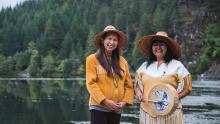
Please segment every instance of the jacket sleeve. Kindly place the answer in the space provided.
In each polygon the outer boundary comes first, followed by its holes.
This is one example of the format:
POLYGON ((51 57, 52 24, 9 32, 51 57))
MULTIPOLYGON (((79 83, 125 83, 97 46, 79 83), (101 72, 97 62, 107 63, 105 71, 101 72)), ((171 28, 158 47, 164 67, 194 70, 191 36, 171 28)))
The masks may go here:
POLYGON ((124 101, 128 104, 126 105, 132 105, 133 103, 134 91, 131 78, 128 65, 126 61, 126 72, 125 77, 126 75, 125 80, 125 87, 124 85, 125 89, 125 95, 123 101, 124 101))
POLYGON ((100 89, 100 88, 97 83, 98 79, 95 62, 95 60, 89 56, 88 58, 87 56, 86 63, 86 83, 87 89, 90 95, 96 102, 100 103, 106 98, 100 89))

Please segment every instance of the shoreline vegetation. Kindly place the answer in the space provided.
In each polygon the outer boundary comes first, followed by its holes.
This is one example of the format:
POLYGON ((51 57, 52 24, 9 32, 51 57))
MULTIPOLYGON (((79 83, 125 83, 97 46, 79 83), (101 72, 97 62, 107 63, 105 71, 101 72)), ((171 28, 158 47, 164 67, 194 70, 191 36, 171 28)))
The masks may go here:
MULTIPOLYGON (((80 76, 66 77, 1 77, 0 75, 0 81, 3 80, 67 80, 76 81, 80 81, 85 80, 85 77, 84 76, 80 76)), ((204 81, 216 81, 220 80, 220 76, 212 76, 196 75, 192 75, 193 80, 204 81)), ((132 81, 134 81, 134 73, 131 73, 132 81)))
POLYGON ((122 53, 130 65, 131 72, 134 72, 137 68, 145 59, 139 52, 139 50, 135 47, 137 39, 147 34, 153 34, 158 31, 167 31, 181 45, 182 51, 182 56, 180 59, 193 75, 200 75, 204 74, 202 77, 219 78, 220 68, 220 60, 217 59, 220 57, 220 24, 219 17, 220 5, 220 0, 208 1, 197 1, 189 0, 185 1, 171 0, 160 1, 150 0, 130 0, 126 1, 110 0, 101 1, 99 0, 39 0, 28 0, 14 7, 3 8, 0 12, 0 77, 49 77, 53 78, 74 77, 83 77, 85 73, 85 58, 95 51, 92 41, 95 34, 103 29, 107 25, 113 25, 124 32, 128 37, 128 43, 122 53))

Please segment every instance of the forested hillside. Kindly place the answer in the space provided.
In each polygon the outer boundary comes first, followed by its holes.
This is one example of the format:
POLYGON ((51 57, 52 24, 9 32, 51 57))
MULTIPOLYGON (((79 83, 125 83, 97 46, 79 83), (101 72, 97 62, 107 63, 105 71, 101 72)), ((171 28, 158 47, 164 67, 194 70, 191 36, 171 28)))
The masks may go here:
POLYGON ((175 39, 177 39, 183 49, 183 54, 181 60, 184 60, 184 64, 192 70, 194 74, 199 74, 204 72, 209 69, 209 65, 217 61, 220 55, 220 24, 219 20, 220 2, 217 0, 207 1, 209 0, 30 0, 18 5, 14 8, 8 8, 0 10, 0 77, 67 77, 84 76, 85 62, 85 57, 95 51, 92 42, 94 35, 100 31, 107 25, 113 25, 125 32, 128 37, 128 43, 121 53, 128 61, 133 72, 145 59, 139 52, 136 47, 136 41, 142 36, 154 33, 161 30, 166 31, 175 39), (194 14, 204 12, 203 15, 194 17, 194 14), (189 57, 189 55, 195 54, 197 55, 189 57), (201 19, 206 19, 203 21, 197 21, 201 19), (194 52, 192 48, 197 48, 194 52), (195 10, 191 11, 192 7, 195 10))

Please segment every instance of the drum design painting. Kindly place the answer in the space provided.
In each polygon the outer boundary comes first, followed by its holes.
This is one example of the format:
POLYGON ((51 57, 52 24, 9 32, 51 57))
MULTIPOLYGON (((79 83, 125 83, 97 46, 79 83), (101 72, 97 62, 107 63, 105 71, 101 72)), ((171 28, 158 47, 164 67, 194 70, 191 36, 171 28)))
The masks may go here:
POLYGON ((153 86, 150 90, 150 91, 148 95, 148 103, 152 109, 153 113, 154 113, 158 116, 159 115, 167 115, 171 113, 176 109, 178 101, 178 96, 177 92, 173 87, 168 84, 160 84, 153 86))
POLYGON ((162 112, 163 111, 164 111, 166 107, 167 107, 169 103, 168 102, 168 95, 165 91, 161 90, 157 91, 154 93, 155 97, 159 100, 158 101, 154 101, 154 104, 157 110, 162 112))

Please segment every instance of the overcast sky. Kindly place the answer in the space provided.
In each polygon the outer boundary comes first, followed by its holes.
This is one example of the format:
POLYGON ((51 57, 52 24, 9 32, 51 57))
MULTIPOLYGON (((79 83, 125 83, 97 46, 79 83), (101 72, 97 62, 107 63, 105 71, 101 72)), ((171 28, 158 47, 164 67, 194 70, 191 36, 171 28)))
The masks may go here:
POLYGON ((3 6, 4 8, 9 6, 13 7, 16 6, 17 3, 20 3, 26 0, 0 0, 0 10, 3 6))

